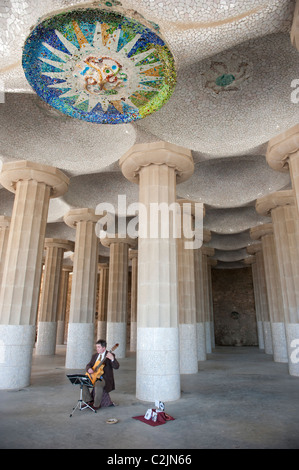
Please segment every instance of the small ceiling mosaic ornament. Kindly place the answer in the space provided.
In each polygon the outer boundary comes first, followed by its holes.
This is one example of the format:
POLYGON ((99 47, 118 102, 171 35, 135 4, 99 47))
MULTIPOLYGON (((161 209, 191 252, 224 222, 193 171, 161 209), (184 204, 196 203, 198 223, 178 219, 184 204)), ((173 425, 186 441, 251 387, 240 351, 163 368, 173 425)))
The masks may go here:
POLYGON ((41 20, 26 39, 23 51, 22 63, 26 78, 38 96, 51 106, 72 117, 99 124, 117 124, 126 123, 143 118, 161 108, 170 97, 176 84, 175 66, 172 54, 159 34, 159 27, 134 11, 124 11, 119 1, 111 1, 98 2, 98 8, 91 4, 59 12, 41 20))
POLYGON ((245 83, 252 79, 252 65, 247 59, 234 53, 230 54, 225 53, 218 56, 205 64, 205 70, 202 71, 202 82, 204 90, 211 95, 215 97, 220 95, 225 92, 239 91, 245 83))

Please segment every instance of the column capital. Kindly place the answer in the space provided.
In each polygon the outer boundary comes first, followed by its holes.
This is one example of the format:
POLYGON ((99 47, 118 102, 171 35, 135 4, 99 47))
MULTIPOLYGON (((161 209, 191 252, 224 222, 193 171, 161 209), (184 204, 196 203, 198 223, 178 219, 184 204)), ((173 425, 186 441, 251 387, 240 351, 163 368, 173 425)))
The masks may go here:
POLYGON ((255 255, 251 255, 246 258, 244 258, 243 263, 246 265, 251 265, 255 263, 256 262, 256 258, 255 255))
POLYGON ((203 255, 212 256, 215 254, 215 249, 211 247, 206 246, 202 246, 202 253, 203 255))
POLYGON ((248 254, 253 255, 261 251, 262 251, 262 243, 260 242, 252 244, 248 246, 247 246, 246 250, 248 254))
POLYGON ((259 240, 264 236, 269 234, 273 234, 273 224, 271 223, 266 223, 268 224, 259 225, 250 229, 250 236, 252 240, 259 240))
POLYGON ((293 22, 290 35, 291 35, 291 42, 294 47, 299 51, 299 0, 297 0, 297 2, 295 8, 293 22))
POLYGON ((59 239, 49 238, 45 238, 45 242, 44 244, 46 248, 51 247, 61 248, 65 250, 66 251, 74 251, 74 249, 75 243, 69 240, 59 239))
POLYGON ((218 260, 212 258, 208 258, 207 261, 208 265, 209 265, 213 267, 217 265, 218 264, 218 260))
POLYGON ((95 223, 103 216, 99 215, 96 215, 94 209, 86 208, 82 208, 78 209, 73 209, 66 213, 64 217, 64 221, 68 226, 72 228, 76 228, 77 224, 80 222, 88 222, 90 221, 95 223))
POLYGON ((109 269, 109 264, 107 263, 98 263, 98 268, 99 270, 104 269, 109 269))
POLYGON ((177 184, 178 184, 190 178, 194 171, 194 164, 191 150, 164 141, 155 142, 135 145, 120 158, 119 163, 122 173, 128 180, 137 184, 139 183, 139 172, 141 168, 152 164, 157 165, 166 165, 175 169, 177 174, 177 184))
POLYGON ((296 124, 295 126, 280 134, 271 139, 269 142, 266 155, 266 159, 269 166, 275 170, 283 172, 289 172, 289 159, 296 156, 299 157, 299 124, 296 124))
POLYGON ((10 226, 11 218, 11 217, 3 215, 1 215, 0 218, 0 230, 4 228, 8 228, 10 226))
POLYGON ((62 271, 67 272, 73 272, 73 266, 71 265, 63 265, 62 267, 62 271))
POLYGON ((261 215, 267 216, 271 215, 271 211, 276 208, 288 205, 294 206, 296 203, 295 195, 293 190, 286 190, 284 191, 278 191, 267 195, 261 198, 257 199, 256 204, 256 211, 261 215))
POLYGON ((55 198, 61 196, 68 190, 69 182, 69 178, 57 168, 32 162, 31 161, 21 160, 23 161, 10 162, 4 163, 0 175, 0 182, 5 188, 14 193, 16 192, 16 186, 18 181, 31 180, 37 181, 39 183, 43 183, 51 188, 50 197, 55 198))
POLYGON ((211 231, 207 229, 203 229, 203 243, 208 243, 211 239, 211 231))
POLYGON ((109 248, 111 244, 116 243, 123 243, 128 245, 133 248, 136 247, 137 243, 137 238, 135 239, 128 237, 130 236, 125 236, 116 234, 112 236, 113 235, 106 234, 106 235, 100 238, 101 244, 109 248))
POLYGON ((138 251, 139 250, 130 248, 129 251, 129 259, 139 258, 138 257, 138 251))

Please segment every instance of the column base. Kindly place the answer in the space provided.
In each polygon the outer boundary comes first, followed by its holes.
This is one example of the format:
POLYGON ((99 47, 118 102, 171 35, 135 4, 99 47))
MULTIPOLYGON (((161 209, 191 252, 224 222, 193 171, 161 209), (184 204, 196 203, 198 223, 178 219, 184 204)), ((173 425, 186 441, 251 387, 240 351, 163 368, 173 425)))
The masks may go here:
POLYGON ((68 330, 67 346, 65 367, 68 369, 85 369, 86 365, 90 360, 93 352, 94 338, 94 323, 69 323, 68 330))
POLYGON ((264 338, 265 350, 265 354, 273 354, 272 337, 271 327, 271 323, 268 321, 264 321, 263 324, 264 338))
POLYGON ((32 355, 35 337, 35 325, 0 325, 0 389, 20 389, 26 387, 30 384, 30 379, 32 359, 32 355))
POLYGON ((198 361, 206 361, 207 357, 206 356, 206 349, 205 330, 205 326, 203 322, 200 322, 196 324, 197 334, 197 357, 198 361))
POLYGON ((63 345, 64 343, 65 324, 65 321, 59 320, 57 323, 57 327, 56 344, 59 345, 63 345))
POLYGON ((205 322, 205 329, 206 347, 206 352, 207 354, 212 353, 211 335, 211 326, 210 322, 205 322))
POLYGON ((57 322, 38 322, 38 330, 36 347, 35 352, 36 355, 55 355, 56 345, 57 322))
POLYGON ((117 358, 126 358, 126 322, 111 322, 107 321, 107 339, 106 337, 107 344, 107 350, 111 349, 117 342, 119 345, 116 351, 117 358))
POLYGON ((180 382, 179 359, 179 335, 178 328, 163 328, 139 327, 137 330, 137 346, 136 379, 136 397, 143 401, 155 402, 156 399, 165 402, 178 400, 180 397, 180 382))
POLYGON ((257 323, 257 327, 258 339, 259 349, 260 349, 264 350, 265 348, 264 340, 263 323, 262 321, 258 320, 257 323))
POLYGON ((271 325, 272 329, 273 351, 273 356, 274 362, 287 363, 288 363, 288 358, 286 338, 285 329, 285 323, 283 322, 273 322, 271 325))
POLYGON ((299 377, 299 323, 293 323, 291 324, 286 324, 286 332, 287 344, 289 360, 289 374, 293 376, 299 377))
POLYGON ((131 322, 130 331, 130 351, 135 352, 136 352, 137 344, 137 322, 131 322))
POLYGON ((215 348, 215 334, 214 321, 211 321, 210 323, 211 339, 211 345, 212 349, 215 348))
POLYGON ((182 324, 182 322, 179 326, 180 350, 180 374, 194 374, 198 372, 197 346, 196 333, 196 324, 182 324))

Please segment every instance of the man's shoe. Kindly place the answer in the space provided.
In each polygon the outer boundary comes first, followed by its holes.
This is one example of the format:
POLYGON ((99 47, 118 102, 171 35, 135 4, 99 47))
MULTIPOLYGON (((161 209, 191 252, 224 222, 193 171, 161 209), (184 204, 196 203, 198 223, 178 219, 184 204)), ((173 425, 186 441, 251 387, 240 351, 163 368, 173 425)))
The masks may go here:
POLYGON ((100 407, 99 405, 99 407, 93 406, 95 405, 90 405, 91 408, 96 411, 101 408, 100 407))

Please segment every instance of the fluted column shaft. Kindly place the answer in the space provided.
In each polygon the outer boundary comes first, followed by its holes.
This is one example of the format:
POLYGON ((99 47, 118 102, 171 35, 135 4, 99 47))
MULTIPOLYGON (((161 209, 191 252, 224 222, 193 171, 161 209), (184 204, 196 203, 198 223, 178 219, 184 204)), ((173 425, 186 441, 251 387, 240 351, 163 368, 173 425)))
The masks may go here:
POLYGON ((212 256, 214 253, 214 249, 209 247, 203 246, 202 249, 203 274, 204 296, 204 315, 205 329, 206 347, 206 351, 208 354, 212 352, 212 337, 213 331, 211 327, 211 321, 212 323, 211 314, 211 304, 210 306, 211 299, 210 292, 209 273, 208 256, 212 256))
POLYGON ((9 230, 11 218, 6 216, 0 216, 0 290, 1 288, 2 280, 4 265, 7 249, 9 230))
POLYGON ((128 252, 130 244, 134 247, 135 241, 128 238, 116 237, 111 238, 107 237, 101 240, 102 244, 110 247, 109 280, 107 311, 107 342, 109 347, 113 347, 117 343, 119 344, 117 352, 118 359, 126 357, 127 319, 128 295, 128 252))
POLYGON ((293 22, 291 30, 291 41, 294 47, 299 51, 299 0, 297 0, 295 8, 293 22))
POLYGON ((299 223, 297 210, 295 206, 285 206, 274 209, 271 213, 273 222, 278 260, 278 264, 282 281, 282 290, 284 304, 286 307, 286 329, 289 363, 289 370, 291 375, 299 376, 299 365, 292 360, 292 353, 294 349, 292 342, 299 338, 299 249, 298 245, 299 237, 299 223))
POLYGON ((49 203, 50 197, 57 197, 63 194, 68 188, 69 179, 56 168, 25 161, 4 164, 0 176, 0 183, 15 194, 15 196, 3 273, 3 280, 0 295, 0 340, 5 359, 0 363, 0 388, 22 388, 28 386, 30 379, 32 355, 35 336, 35 324, 39 295, 43 250, 49 203))
POLYGON ((273 225, 275 245, 282 290, 282 296, 284 309, 288 357, 289 373, 295 376, 299 376, 299 360, 297 352, 299 333, 299 248, 298 239, 299 241, 299 220, 295 196, 293 191, 279 191, 257 200, 256 208, 258 212, 263 215, 267 215, 271 214, 273 225))
POLYGON ((169 401, 176 400, 180 397, 179 346, 177 291, 177 254, 173 223, 173 213, 169 210, 176 200, 176 184, 189 178, 195 169, 190 151, 165 142, 154 142, 156 143, 136 145, 120 159, 121 169, 125 177, 139 185, 139 202, 141 206, 139 213, 139 227, 143 230, 142 237, 139 229, 138 252, 138 295, 137 318, 137 351, 136 394, 139 399, 152 402, 156 400, 169 401), (152 208, 162 204, 168 209, 165 215, 159 219, 150 217, 152 208), (158 229, 155 237, 151 236, 150 231, 153 226, 158 229), (163 236, 162 231, 166 227, 168 231, 168 236, 163 236))
MULTIPOLYGON (((169 238, 139 238, 139 247, 138 265, 139 277, 138 281, 137 346, 138 357, 137 368, 137 397, 150 401, 162 396, 161 400, 172 399, 178 399, 180 395, 180 364, 177 292, 177 258, 176 241, 171 234, 169 238), (160 371, 158 368, 157 355, 162 358, 160 371), (172 384, 173 390, 168 392, 169 384, 172 384), (155 364, 155 369, 151 369, 150 363, 155 364)), ((140 190, 139 201, 147 207, 149 212, 151 202, 156 202, 170 204, 176 201, 175 189, 176 185, 176 170, 165 165, 160 166, 152 165, 142 168, 140 172, 140 190)), ((148 224, 148 220, 144 220, 140 217, 139 224, 148 224)))
POLYGON ((181 210, 180 216, 181 235, 177 240, 178 272, 178 295, 179 317, 180 356, 180 374, 190 374, 198 372, 197 345, 196 328, 196 308, 195 285, 194 262, 194 249, 186 249, 186 244, 187 240, 184 235, 184 218, 188 226, 194 228, 194 216, 188 211, 184 212, 184 203, 193 205, 191 201, 185 200, 178 200, 181 210))
POLYGON ((100 216, 95 215, 94 209, 78 209, 69 211, 64 218, 66 224, 76 229, 75 246, 73 265, 73 272, 69 322, 68 329, 66 360, 66 368, 84 368, 90 359, 93 351, 94 335, 94 325, 96 294, 98 262, 98 241, 95 231, 95 226, 100 216))
POLYGON ((202 249, 195 249, 194 252, 194 264, 195 286, 196 313, 197 335, 197 353, 198 361, 206 361, 206 350, 205 327, 205 313, 204 292, 203 269, 202 249))
POLYGON ((211 347, 215 349, 215 333, 214 320, 213 299, 212 275, 212 266, 216 266, 218 261, 213 259, 209 258, 208 259, 208 276, 209 296, 210 315, 210 319, 211 339, 211 347))
POLYGON ((281 285, 274 239, 274 234, 269 234, 262 237, 262 241, 263 249, 267 291, 271 324, 273 349, 273 357, 275 362, 288 362, 288 358, 287 351, 285 331, 284 314, 281 285))
POLYGON ((138 283, 137 285, 138 279, 138 250, 132 250, 132 248, 129 252, 129 257, 131 260, 132 266, 131 289, 131 311, 130 334, 130 351, 136 352, 137 340, 137 295, 138 283))
POLYGON ((258 271, 255 257, 254 256, 254 261, 252 264, 252 275, 254 292, 255 306, 256 314, 257 328, 258 340, 259 348, 265 350, 264 334, 262 317, 260 299, 258 274, 258 271))
POLYGON ((99 288, 98 311, 98 316, 97 335, 98 339, 106 339, 107 335, 107 308, 108 296, 109 274, 109 265, 106 263, 100 263, 99 266, 100 275, 99 278, 99 288))
POLYGON ((251 236, 254 240, 261 240, 264 264, 268 303, 271 326, 273 351, 273 358, 275 362, 288 362, 287 348, 286 343, 284 316, 284 309, 282 295, 282 291, 276 252, 273 230, 273 224, 269 223, 252 228, 250 232, 251 236))
POLYGON ((256 261, 258 273, 259 285, 260 286, 259 291, 260 299, 261 313, 263 324, 264 333, 265 351, 266 354, 273 354, 272 335, 269 310, 267 289, 266 282, 264 263, 263 252, 261 247, 260 251, 256 252, 256 261))
POLYGON ((69 284, 69 275, 73 270, 73 266, 64 265, 66 266, 62 266, 61 278, 60 283, 58 296, 57 313, 57 329, 56 344, 60 345, 64 345, 65 327, 65 317, 67 301, 68 288, 69 284))
POLYGON ((57 308, 59 287, 60 283, 64 251, 69 251, 74 249, 74 243, 66 240, 54 239, 45 239, 46 257, 40 305, 40 311, 38 325, 38 331, 36 347, 36 355, 55 355, 57 327, 57 308))

